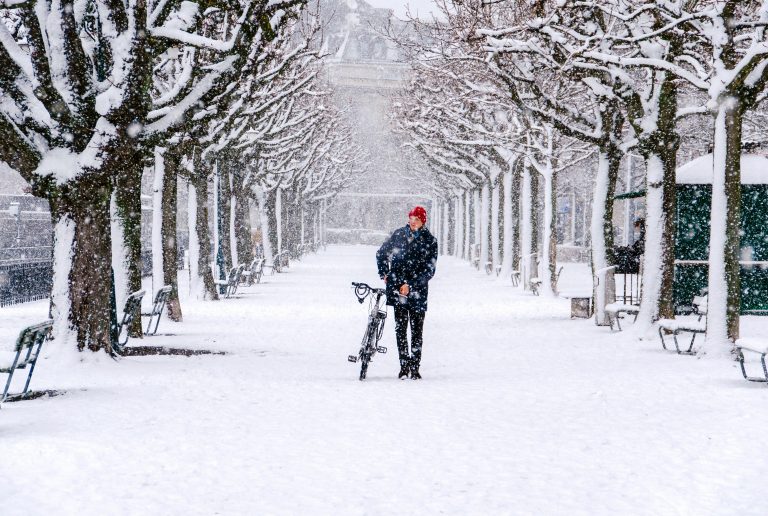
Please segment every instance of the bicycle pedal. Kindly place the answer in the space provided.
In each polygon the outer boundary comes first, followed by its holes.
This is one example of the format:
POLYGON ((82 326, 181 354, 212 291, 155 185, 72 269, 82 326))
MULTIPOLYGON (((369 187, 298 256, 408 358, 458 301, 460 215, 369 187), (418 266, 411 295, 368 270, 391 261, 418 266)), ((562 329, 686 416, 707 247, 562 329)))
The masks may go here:
POLYGON ((353 363, 357 362, 357 357, 353 355, 349 355, 348 357, 348 361, 353 363))
POLYGON ((378 348, 377 346, 377 352, 383 354, 387 353, 387 348, 383 346, 379 346, 378 348))

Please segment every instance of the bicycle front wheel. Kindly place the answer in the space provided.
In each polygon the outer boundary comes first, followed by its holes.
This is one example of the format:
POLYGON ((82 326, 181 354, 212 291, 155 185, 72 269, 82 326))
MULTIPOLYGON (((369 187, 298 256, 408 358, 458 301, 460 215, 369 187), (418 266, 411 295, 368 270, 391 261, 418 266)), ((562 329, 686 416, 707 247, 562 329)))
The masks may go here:
POLYGON ((369 325, 364 338, 360 353, 361 366, 360 377, 359 376, 360 381, 365 380, 369 363, 375 351, 374 342, 376 330, 375 325, 369 325))

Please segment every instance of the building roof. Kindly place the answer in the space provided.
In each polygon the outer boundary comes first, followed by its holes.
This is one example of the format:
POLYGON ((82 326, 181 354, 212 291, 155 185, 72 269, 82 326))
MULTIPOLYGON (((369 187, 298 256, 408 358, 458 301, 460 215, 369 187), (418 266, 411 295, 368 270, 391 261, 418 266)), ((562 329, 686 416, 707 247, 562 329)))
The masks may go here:
MULTIPOLYGON (((713 172, 713 154, 708 154, 695 159, 678 168, 676 172, 676 182, 679 184, 711 184, 713 172)), ((741 180, 742 184, 768 184, 768 158, 757 154, 748 154, 746 153, 741 155, 741 180)))

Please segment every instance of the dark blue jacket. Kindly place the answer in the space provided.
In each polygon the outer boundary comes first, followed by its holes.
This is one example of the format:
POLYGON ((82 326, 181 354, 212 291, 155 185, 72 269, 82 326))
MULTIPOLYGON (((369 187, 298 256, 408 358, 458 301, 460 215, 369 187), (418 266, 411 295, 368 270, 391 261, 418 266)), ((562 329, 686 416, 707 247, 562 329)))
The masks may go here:
POLYGON ((386 277, 387 305, 405 304, 414 310, 423 312, 427 311, 428 287, 428 282, 435 274, 438 251, 437 241, 427 228, 423 226, 409 245, 408 238, 411 230, 406 226, 395 231, 387 241, 381 246, 376 255, 379 277, 386 277), (404 284, 409 284, 410 293, 407 299, 401 299, 398 294, 400 287, 404 284))

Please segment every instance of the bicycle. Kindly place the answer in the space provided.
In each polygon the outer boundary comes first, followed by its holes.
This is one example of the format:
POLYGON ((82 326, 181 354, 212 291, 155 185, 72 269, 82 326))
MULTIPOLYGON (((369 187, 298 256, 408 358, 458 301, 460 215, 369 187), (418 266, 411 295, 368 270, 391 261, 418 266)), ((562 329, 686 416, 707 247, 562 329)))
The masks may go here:
POLYGON ((382 306, 382 300, 386 295, 385 289, 374 288, 364 283, 357 283, 353 282, 354 291, 358 301, 362 304, 364 300, 370 296, 369 301, 369 313, 367 326, 358 355, 348 355, 348 361, 356 363, 359 359, 361 363, 360 378, 361 381, 365 379, 369 363, 374 355, 378 352, 383 354, 387 352, 387 348, 383 346, 379 346, 378 343, 382 336, 385 322, 387 316, 386 309, 386 305, 382 306))

